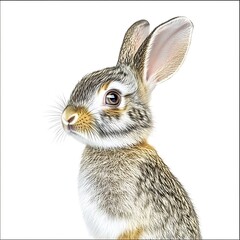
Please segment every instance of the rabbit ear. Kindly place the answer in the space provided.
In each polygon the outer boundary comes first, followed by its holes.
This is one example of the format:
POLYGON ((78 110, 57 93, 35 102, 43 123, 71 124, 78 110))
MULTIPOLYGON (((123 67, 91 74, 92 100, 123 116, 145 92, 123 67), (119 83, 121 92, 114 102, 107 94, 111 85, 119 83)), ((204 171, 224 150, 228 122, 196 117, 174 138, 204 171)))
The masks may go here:
POLYGON ((177 17, 166 22, 156 27, 144 42, 138 50, 134 57, 134 67, 137 72, 144 82, 152 89, 156 83, 169 78, 179 67, 183 61, 190 44, 193 25, 190 20, 184 17, 177 17))
POLYGON ((118 63, 116 64, 124 64, 129 65, 132 61, 135 54, 142 43, 146 38, 149 34, 149 25, 148 21, 144 20, 141 20, 136 22, 129 28, 125 34, 121 48, 119 56, 118 63))

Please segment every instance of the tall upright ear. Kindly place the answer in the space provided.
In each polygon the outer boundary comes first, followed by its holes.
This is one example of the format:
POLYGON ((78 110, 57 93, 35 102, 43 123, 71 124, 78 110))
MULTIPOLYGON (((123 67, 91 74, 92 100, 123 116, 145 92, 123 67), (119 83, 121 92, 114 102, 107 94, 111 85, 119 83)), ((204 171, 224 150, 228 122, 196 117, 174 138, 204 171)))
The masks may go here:
POLYGON ((132 62, 133 58, 137 51, 140 46, 149 34, 149 25, 148 21, 144 20, 141 20, 136 22, 129 28, 125 34, 121 48, 117 64, 124 64, 128 65, 132 62))
POLYGON ((156 27, 146 39, 138 50, 134 57, 134 67, 140 77, 151 89, 155 86, 157 82, 168 79, 179 67, 182 63, 189 47, 191 40, 193 25, 191 21, 185 17, 176 17, 156 27))

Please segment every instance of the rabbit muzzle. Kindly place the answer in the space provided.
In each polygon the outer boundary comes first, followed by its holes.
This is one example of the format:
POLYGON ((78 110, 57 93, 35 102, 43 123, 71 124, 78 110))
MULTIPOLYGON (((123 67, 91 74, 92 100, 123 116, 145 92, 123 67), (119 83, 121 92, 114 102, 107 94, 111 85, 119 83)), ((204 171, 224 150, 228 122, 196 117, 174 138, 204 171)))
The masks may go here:
POLYGON ((92 125, 92 120, 93 120, 91 115, 87 110, 86 108, 82 107, 74 107, 70 105, 68 105, 64 110, 62 114, 62 123, 64 130, 68 133, 72 132, 73 131, 81 133, 81 132, 85 132, 90 130, 92 125))

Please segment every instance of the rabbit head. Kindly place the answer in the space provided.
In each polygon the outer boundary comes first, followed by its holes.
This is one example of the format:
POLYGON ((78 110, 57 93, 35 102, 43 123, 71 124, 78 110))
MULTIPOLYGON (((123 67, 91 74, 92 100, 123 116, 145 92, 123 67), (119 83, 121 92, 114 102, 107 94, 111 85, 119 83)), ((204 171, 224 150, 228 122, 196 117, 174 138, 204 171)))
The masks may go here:
POLYGON ((83 142, 93 147, 106 148, 112 148, 129 146, 145 140, 148 136, 152 127, 152 119, 150 110, 148 104, 151 93, 157 83, 167 79, 177 70, 183 61, 190 43, 193 26, 190 20, 184 17, 177 17, 166 22, 158 26, 149 34, 149 23, 145 20, 141 20, 135 23, 129 28, 124 37, 120 52, 118 61, 116 66, 97 71, 84 76, 77 84, 72 92, 66 107, 62 114, 62 123, 64 130, 83 142))

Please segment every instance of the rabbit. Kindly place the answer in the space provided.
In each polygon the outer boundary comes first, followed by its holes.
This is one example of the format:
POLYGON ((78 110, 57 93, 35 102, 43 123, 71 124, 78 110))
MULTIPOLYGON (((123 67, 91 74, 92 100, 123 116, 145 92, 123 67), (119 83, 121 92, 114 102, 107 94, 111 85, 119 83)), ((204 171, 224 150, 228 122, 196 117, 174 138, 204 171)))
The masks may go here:
POLYGON ((149 104, 151 93, 157 84, 171 77, 182 64, 190 45, 193 28, 192 22, 187 17, 176 17, 159 25, 149 34, 149 22, 145 20, 136 21, 125 34, 116 66, 106 68, 86 75, 76 85, 72 92, 61 117, 63 129, 69 134, 86 145, 82 155, 78 179, 80 200, 83 216, 90 234, 95 238, 110 239, 201 239, 199 222, 191 200, 181 184, 158 155, 157 151, 146 141, 153 127, 153 122, 149 104))

